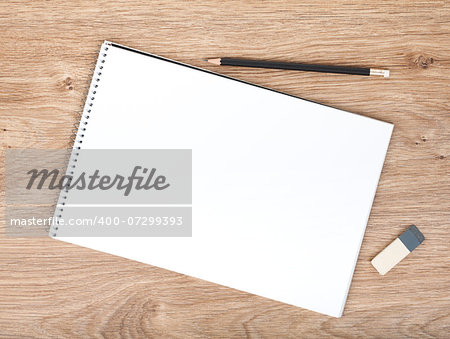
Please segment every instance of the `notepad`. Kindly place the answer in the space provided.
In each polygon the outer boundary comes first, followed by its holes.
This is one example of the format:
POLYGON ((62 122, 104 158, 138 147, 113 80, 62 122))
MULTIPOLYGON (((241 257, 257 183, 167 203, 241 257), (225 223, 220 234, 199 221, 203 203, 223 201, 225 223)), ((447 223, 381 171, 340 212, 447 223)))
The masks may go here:
MULTIPOLYGON (((56 238, 76 244, 177 272, 281 302, 337 317, 342 315, 366 226, 393 128, 392 124, 333 108, 178 62, 106 41, 102 46, 75 142, 76 147, 83 149, 184 149, 192 150, 192 237, 60 237, 55 233, 56 238)), ((81 194, 93 194, 87 190, 81 194)))

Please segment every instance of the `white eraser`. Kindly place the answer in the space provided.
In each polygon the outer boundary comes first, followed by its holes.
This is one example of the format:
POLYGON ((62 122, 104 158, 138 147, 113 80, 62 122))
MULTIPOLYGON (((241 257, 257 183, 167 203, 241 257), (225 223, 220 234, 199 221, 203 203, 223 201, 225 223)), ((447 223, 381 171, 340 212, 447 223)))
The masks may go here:
POLYGON ((378 272, 382 275, 386 274, 390 270, 396 265, 403 259, 419 245, 423 242, 424 238, 423 234, 418 230, 416 226, 412 225, 412 226, 390 244, 371 261, 372 264, 378 272))

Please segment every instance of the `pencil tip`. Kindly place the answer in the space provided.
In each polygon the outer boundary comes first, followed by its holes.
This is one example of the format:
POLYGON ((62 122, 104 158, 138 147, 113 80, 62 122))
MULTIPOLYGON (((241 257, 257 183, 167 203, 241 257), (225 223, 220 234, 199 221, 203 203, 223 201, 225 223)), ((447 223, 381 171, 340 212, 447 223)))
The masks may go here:
POLYGON ((390 72, 389 70, 375 69, 370 69, 370 75, 376 75, 385 77, 389 77, 390 76, 390 72))
POLYGON ((206 61, 213 64, 220 65, 221 65, 221 58, 215 58, 213 59, 203 59, 206 61))

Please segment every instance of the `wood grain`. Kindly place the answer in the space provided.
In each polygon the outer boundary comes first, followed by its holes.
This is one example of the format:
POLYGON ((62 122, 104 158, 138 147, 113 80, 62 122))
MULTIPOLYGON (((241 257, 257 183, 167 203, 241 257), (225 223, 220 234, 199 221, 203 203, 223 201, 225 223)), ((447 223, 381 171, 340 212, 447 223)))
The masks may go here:
MULTIPOLYGON (((7 148, 65 148, 77 113, 81 109, 100 44, 106 39, 357 113, 394 123, 395 127, 343 318, 336 319, 149 266, 49 239, 0 238, 0 337, 105 337, 109 338, 128 337, 268 337, 450 337, 450 269, 449 264, 450 170, 448 157, 450 145, 450 3, 445 1, 246 1, 47 1, 1 1, 0 6, 0 129, 2 152, 7 148), (203 62, 201 58, 218 56, 265 58, 276 60, 386 68, 392 70, 390 79, 284 71, 218 67, 203 62), (416 224, 426 236, 425 242, 383 278, 371 267, 370 260, 410 224, 416 224)), ((4 182, 3 166, 0 179, 4 182)))

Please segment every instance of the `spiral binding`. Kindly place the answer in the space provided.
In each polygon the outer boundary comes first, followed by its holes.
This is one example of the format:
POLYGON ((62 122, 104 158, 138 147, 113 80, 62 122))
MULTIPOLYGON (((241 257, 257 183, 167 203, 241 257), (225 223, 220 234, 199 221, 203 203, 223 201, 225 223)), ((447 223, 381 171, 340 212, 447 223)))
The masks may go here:
MULTIPOLYGON (((78 113, 78 117, 72 129, 73 134, 69 143, 69 147, 72 149, 68 164, 66 175, 73 175, 79 153, 87 127, 90 116, 94 105, 95 95, 96 95, 106 59, 111 43, 105 42, 102 46, 99 55, 93 74, 91 83, 87 94, 87 98, 82 112, 78 113)), ((55 221, 50 228, 49 233, 51 237, 56 237, 62 215, 69 190, 70 180, 60 194, 54 216, 55 221)))

